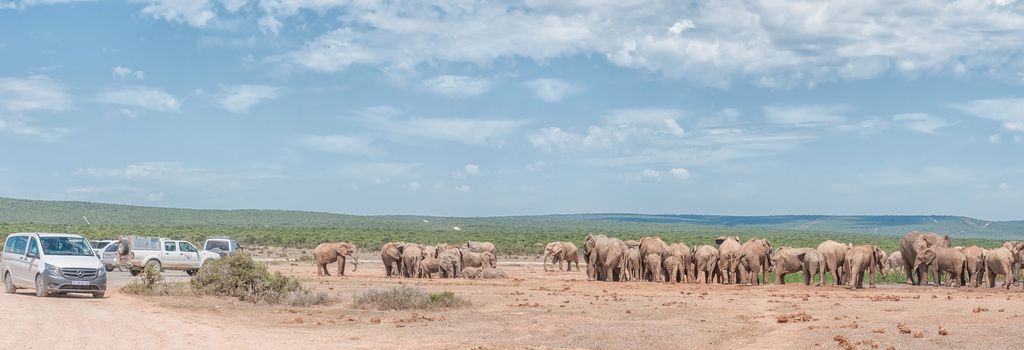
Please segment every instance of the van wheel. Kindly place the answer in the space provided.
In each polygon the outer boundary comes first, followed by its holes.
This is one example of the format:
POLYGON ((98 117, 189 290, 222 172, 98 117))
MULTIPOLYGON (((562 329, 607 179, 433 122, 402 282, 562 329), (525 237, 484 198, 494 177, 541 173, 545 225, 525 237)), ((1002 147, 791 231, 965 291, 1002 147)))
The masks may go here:
POLYGON ((43 277, 41 274, 36 276, 35 282, 36 292, 36 296, 41 297, 48 297, 50 293, 46 289, 45 282, 43 277))
POLYGON ((16 288, 13 284, 10 273, 8 271, 4 276, 4 280, 5 292, 9 294, 14 293, 16 292, 16 288))
POLYGON ((96 293, 92 293, 92 297, 95 298, 99 299, 104 297, 105 296, 105 292, 94 292, 96 293))
POLYGON ((160 272, 162 272, 162 267, 160 262, 156 260, 152 260, 146 264, 146 267, 149 267, 153 269, 153 271, 160 272))

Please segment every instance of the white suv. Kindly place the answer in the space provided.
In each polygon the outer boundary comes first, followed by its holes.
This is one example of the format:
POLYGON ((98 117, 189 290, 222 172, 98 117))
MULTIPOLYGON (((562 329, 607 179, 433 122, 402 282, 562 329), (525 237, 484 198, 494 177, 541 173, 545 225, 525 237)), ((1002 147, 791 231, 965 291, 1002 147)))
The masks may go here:
POLYGON ((44 297, 51 294, 88 293, 97 298, 103 298, 107 283, 106 271, 94 253, 88 241, 81 236, 72 234, 38 233, 13 233, 7 237, 2 256, 3 266, 2 275, 6 293, 13 293, 19 288, 34 288, 37 296, 44 297))

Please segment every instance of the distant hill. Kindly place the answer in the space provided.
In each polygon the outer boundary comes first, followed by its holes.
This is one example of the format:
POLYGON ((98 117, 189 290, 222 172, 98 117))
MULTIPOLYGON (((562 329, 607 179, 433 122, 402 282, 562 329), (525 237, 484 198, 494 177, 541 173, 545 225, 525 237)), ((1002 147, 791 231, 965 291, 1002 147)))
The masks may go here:
POLYGON ((661 231, 676 225, 685 225, 692 230, 694 226, 771 229, 775 230, 848 233, 891 236, 897 236, 913 230, 947 233, 966 238, 1013 239, 1024 239, 1024 221, 989 221, 957 216, 833 216, 811 215, 764 216, 672 215, 650 215, 614 213, 470 218, 413 216, 362 216, 315 212, 276 210, 210 210, 148 207, 82 202, 25 200, 0 197, 0 223, 63 225, 84 225, 87 218, 92 225, 169 226, 179 227, 194 226, 220 227, 347 228, 393 227, 397 229, 407 225, 421 225, 425 219, 438 229, 445 229, 456 224, 491 227, 512 224, 518 227, 549 228, 565 227, 578 223, 588 227, 635 225, 639 227, 659 226, 661 231))

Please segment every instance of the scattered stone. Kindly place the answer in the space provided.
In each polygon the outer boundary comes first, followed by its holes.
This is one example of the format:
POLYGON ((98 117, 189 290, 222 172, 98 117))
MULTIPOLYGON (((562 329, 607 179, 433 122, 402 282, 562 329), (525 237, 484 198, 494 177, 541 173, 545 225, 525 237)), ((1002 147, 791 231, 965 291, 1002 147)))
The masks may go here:
POLYGON ((905 324, 901 322, 899 322, 897 327, 901 334, 908 334, 912 333, 910 327, 905 324))
POLYGON ((948 331, 942 326, 939 326, 938 333, 938 334, 942 336, 946 336, 948 335, 948 331))
POLYGON ((838 335, 833 338, 833 339, 837 344, 839 347, 845 350, 855 350, 856 346, 852 344, 846 336, 838 335))

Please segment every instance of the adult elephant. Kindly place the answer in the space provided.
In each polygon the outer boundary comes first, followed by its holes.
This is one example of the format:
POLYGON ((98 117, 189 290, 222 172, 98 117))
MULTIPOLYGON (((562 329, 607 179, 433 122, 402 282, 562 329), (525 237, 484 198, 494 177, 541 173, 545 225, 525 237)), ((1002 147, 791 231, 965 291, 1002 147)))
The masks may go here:
POLYGON ((384 244, 381 248, 380 252, 382 261, 385 269, 386 277, 400 276, 403 275, 404 268, 402 262, 402 252, 406 243, 400 242, 390 242, 384 244))
POLYGON ((966 279, 971 287, 978 287, 982 284, 985 268, 985 256, 987 251, 985 249, 975 246, 969 246, 971 247, 961 248, 961 252, 964 254, 966 261, 966 266, 964 274, 966 279))
POLYGON ((484 268, 487 263, 485 262, 484 258, 481 253, 472 252, 470 249, 464 248, 461 251, 461 265, 464 270, 467 267, 484 268))
POLYGON ((486 251, 479 254, 485 268, 497 268, 497 259, 495 255, 488 251, 486 251))
POLYGON ((406 244, 402 253, 402 260, 404 267, 403 276, 408 278, 419 277, 419 263, 424 257, 423 250, 423 246, 416 244, 406 244))
POLYGON ((966 256, 962 253, 961 249, 942 247, 930 247, 919 253, 912 269, 914 271, 918 270, 921 265, 932 266, 936 267, 936 276, 935 285, 938 286, 942 285, 942 273, 948 273, 948 286, 952 286, 953 283, 958 281, 961 287, 965 285, 964 273, 966 269, 966 256))
POLYGON ((741 246, 738 235, 730 237, 719 237, 715 241, 721 241, 718 248, 719 257, 718 261, 719 265, 719 274, 725 284, 740 283, 739 264, 739 255, 741 246))
POLYGON ((352 271, 356 271, 358 264, 358 260, 356 256, 358 251, 355 245, 349 242, 342 242, 338 243, 320 243, 313 251, 314 261, 318 269, 318 276, 330 276, 327 265, 333 263, 338 262, 338 274, 344 277, 344 271, 346 258, 352 258, 354 267, 352 271))
POLYGON ((926 249, 933 246, 946 247, 951 247, 951 240, 948 235, 940 236, 934 233, 925 233, 918 231, 910 231, 901 239, 900 252, 904 262, 904 271, 907 277, 907 285, 916 285, 927 284, 929 270, 930 266, 926 265, 919 266, 918 269, 912 269, 917 258, 917 255, 921 253, 926 249))
POLYGON ((754 285, 767 284, 767 274, 771 266, 773 249, 770 241, 766 239, 756 238, 751 238, 739 248, 739 257, 741 264, 741 277, 746 276, 742 283, 754 285), (760 274, 760 284, 758 280, 760 274))
POLYGON ((462 269, 462 251, 457 248, 449 248, 439 253, 439 258, 441 261, 441 277, 452 278, 456 278, 462 269))
POLYGON ((686 274, 683 270, 684 263, 679 256, 671 255, 665 257, 663 263, 663 268, 665 271, 665 275, 668 276, 666 282, 674 283, 682 283, 686 274))
POLYGON ((551 256, 553 265, 557 260, 559 272, 563 270, 562 265, 563 261, 568 264, 567 271, 571 271, 573 262, 575 262, 577 271, 579 270, 579 251, 575 244, 568 242, 557 241, 545 245, 543 265, 546 272, 547 270, 547 259, 551 256))
POLYGON ((870 288, 875 288, 876 276, 880 275, 880 271, 885 255, 881 248, 875 245, 861 245, 850 248, 846 255, 845 267, 849 272, 850 286, 855 289, 859 289, 863 288, 864 274, 870 271, 870 279, 869 284, 870 288))
POLYGON ((625 267, 625 258, 626 245, 620 240, 616 238, 611 238, 604 235, 591 235, 587 236, 584 246, 584 254, 587 259, 588 271, 588 280, 617 281, 621 279, 620 274, 625 267))
POLYGON ((904 263, 903 262, 902 254, 898 249, 888 256, 886 260, 886 267, 888 272, 902 271, 904 263))
POLYGON ((432 279, 434 274, 440 275, 441 269, 441 260, 437 258, 428 256, 422 259, 418 263, 418 273, 417 277, 420 278, 424 278, 424 277, 432 279))
POLYGON ((468 241, 465 245, 465 247, 476 253, 489 252, 495 256, 498 256, 496 248, 494 244, 490 242, 482 242, 468 241))
POLYGON ((721 282, 719 272, 719 254, 718 249, 710 245, 702 245, 695 248, 694 253, 694 259, 696 275, 696 281, 709 284, 715 281, 717 276, 719 282, 721 282))
POLYGON ((833 286, 843 284, 843 270, 846 259, 846 253, 851 249, 852 245, 850 244, 843 244, 832 240, 828 240, 818 245, 817 249, 824 257, 826 268, 826 272, 831 272, 833 281, 833 286))
POLYGON ((810 249, 805 254, 803 260, 803 266, 804 284, 809 287, 814 281, 814 275, 818 274, 819 280, 816 286, 821 286, 824 284, 825 272, 825 256, 815 249, 810 249))
POLYGON ((985 255, 986 276, 990 288, 994 288, 997 275, 1004 275, 1004 280, 1003 288, 1009 289, 1015 281, 1015 277, 1013 273, 1013 266, 1016 262, 1016 257, 1018 252, 1013 246, 1009 247, 1005 246, 988 251, 985 255))
POLYGON ((646 262, 648 255, 655 254, 659 256, 659 259, 663 259, 668 250, 668 245, 659 237, 642 237, 639 241, 639 248, 641 256, 644 260, 645 264, 641 264, 641 276, 646 279, 649 274, 648 265, 646 262))
POLYGON ((809 251, 814 251, 814 248, 801 248, 779 247, 772 256, 773 265, 776 278, 776 284, 785 285, 785 275, 793 273, 804 273, 804 258, 809 251))
MULTIPOLYGON (((695 273, 692 267, 693 263, 693 253, 690 247, 683 243, 674 243, 668 246, 667 255, 663 258, 666 259, 669 257, 677 257, 679 261, 679 278, 686 283, 690 283, 695 277, 695 273)), ((665 274, 670 278, 674 278, 667 269, 665 269, 665 274)))

